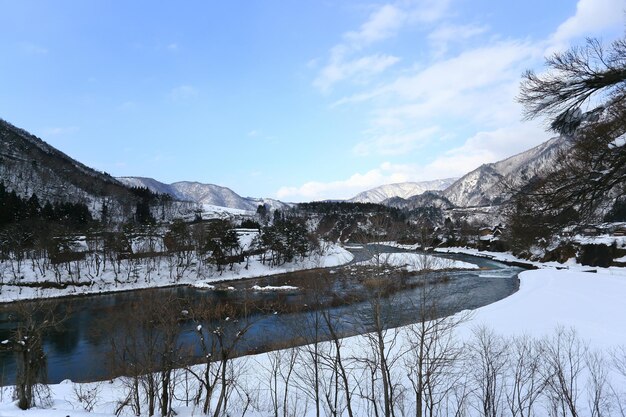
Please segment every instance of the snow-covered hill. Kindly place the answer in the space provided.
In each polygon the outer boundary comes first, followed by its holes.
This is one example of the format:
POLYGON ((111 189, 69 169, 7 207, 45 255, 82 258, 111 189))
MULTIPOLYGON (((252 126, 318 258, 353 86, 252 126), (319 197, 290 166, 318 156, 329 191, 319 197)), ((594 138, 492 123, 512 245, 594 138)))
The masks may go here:
POLYGON ((110 175, 90 168, 70 157, 28 132, 0 119, 0 181, 9 189, 26 198, 35 193, 41 202, 69 202, 86 204, 94 217, 99 217, 105 202, 110 215, 116 218, 126 218, 132 214, 138 200, 131 190, 110 175))
POLYGON ((485 164, 463 176, 443 191, 442 195, 455 205, 459 207, 470 207, 496 205, 506 201, 509 197, 511 188, 527 182, 537 175, 553 165, 561 152, 571 146, 569 140, 564 137, 556 137, 529 150, 495 163, 485 164))
POLYGON ((394 197, 383 201, 382 204, 387 206, 410 210, 422 207, 433 207, 443 209, 452 209, 454 206, 451 202, 441 195, 441 191, 428 191, 421 194, 410 197, 406 199, 399 197, 394 197))
POLYGON ((267 204, 272 209, 284 209, 290 206, 286 203, 272 199, 243 197, 226 187, 216 185, 197 182, 182 181, 171 184, 166 184, 151 178, 139 177, 120 177, 117 179, 128 186, 139 187, 145 187, 155 192, 168 194, 177 199, 187 201, 192 201, 204 205, 223 207, 234 209, 250 211, 256 211, 259 205, 267 204))
POLYGON ((386 200, 395 197, 407 199, 413 196, 421 194, 427 191, 436 191, 445 189, 457 180, 457 178, 449 178, 430 181, 416 182, 409 182, 383 185, 360 193, 348 201, 352 202, 367 203, 381 203, 386 200))
POLYGON ((156 193, 165 194, 170 195, 176 199, 184 201, 190 200, 188 197, 181 193, 177 190, 171 185, 163 183, 151 178, 143 177, 118 177, 117 180, 130 187, 147 188, 156 193))

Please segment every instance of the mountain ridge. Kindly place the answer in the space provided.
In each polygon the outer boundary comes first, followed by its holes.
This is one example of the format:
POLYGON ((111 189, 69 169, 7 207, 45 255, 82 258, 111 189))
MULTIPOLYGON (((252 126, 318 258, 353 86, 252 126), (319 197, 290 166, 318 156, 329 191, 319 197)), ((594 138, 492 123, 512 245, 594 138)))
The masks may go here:
POLYGON ((407 182, 388 184, 383 185, 361 192, 347 201, 351 202, 372 203, 376 203, 380 204, 387 200, 395 197, 399 197, 405 199, 430 191, 439 191, 446 188, 459 178, 447 178, 434 180, 417 182, 407 182))
POLYGON ((511 188, 529 181, 535 176, 548 168, 560 154, 572 145, 567 137, 559 136, 550 139, 532 148, 496 162, 484 164, 461 177, 442 192, 442 196, 458 207, 476 207, 500 204, 510 197, 511 188))
POLYGON ((228 187, 196 181, 180 181, 169 184, 163 183, 155 179, 147 177, 138 177, 129 176, 116 178, 126 185, 138 187, 145 187, 155 192, 168 194, 177 199, 184 201, 190 201, 204 205, 210 205, 235 209, 250 211, 256 211, 259 205, 268 205, 272 210, 279 209, 285 209, 291 205, 274 199, 264 198, 243 197, 228 187))

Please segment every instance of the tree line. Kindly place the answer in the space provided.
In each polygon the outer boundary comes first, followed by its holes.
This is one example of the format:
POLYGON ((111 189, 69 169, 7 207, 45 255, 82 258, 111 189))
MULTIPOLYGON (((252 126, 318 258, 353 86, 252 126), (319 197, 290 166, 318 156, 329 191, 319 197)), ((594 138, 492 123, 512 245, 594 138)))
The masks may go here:
MULTIPOLYGON (((387 307, 398 300, 381 297, 382 287, 372 288, 367 306, 359 314, 368 314, 371 326, 363 336, 347 339, 341 338, 341 326, 348 318, 328 309, 312 310, 304 321, 293 324, 299 330, 296 347, 268 346, 277 349, 258 357, 239 357, 246 346, 246 335, 253 329, 257 319, 252 309, 233 310, 229 305, 215 306, 208 302, 189 305, 185 300, 172 297, 134 305, 132 314, 117 318, 115 332, 104 328, 104 342, 109 345, 109 365, 120 378, 116 382, 115 414, 174 416, 178 407, 189 407, 204 415, 218 416, 257 414, 279 417, 298 415, 330 416, 427 417, 442 416, 527 417, 538 415, 557 417, 625 415, 626 350, 597 351, 589 347, 572 329, 558 328, 544 337, 504 336, 484 327, 477 327, 467 334, 469 315, 440 316, 430 285, 423 285, 413 301, 421 307, 413 325, 389 329, 390 311, 387 307), (183 335, 192 345, 178 343, 183 335)), ((52 326, 61 324, 59 318, 50 314, 50 306, 22 304, 18 309, 18 326, 2 346, 15 354, 19 365, 14 394, 20 407, 45 406, 51 397, 45 383, 45 354, 42 349, 42 335, 52 326)), ((102 401, 103 383, 73 385, 76 403, 93 412, 102 401)))

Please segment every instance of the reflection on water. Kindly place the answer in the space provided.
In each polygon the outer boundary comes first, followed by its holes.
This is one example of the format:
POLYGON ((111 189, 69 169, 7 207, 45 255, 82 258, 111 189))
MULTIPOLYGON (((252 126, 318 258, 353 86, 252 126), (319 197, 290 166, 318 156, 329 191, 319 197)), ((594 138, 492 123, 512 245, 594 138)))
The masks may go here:
MULTIPOLYGON (((110 340, 120 328, 120 321, 124 321, 132 315, 134 306, 144 302, 157 302, 171 296, 182 299, 192 307, 201 303, 225 303, 241 301, 242 293, 246 297, 252 296, 267 303, 304 304, 312 294, 297 294, 255 293, 251 296, 249 291, 213 291, 182 287, 108 294, 63 300, 58 308, 70 312, 62 328, 54 330, 47 335, 44 347, 47 353, 49 382, 56 383, 66 379, 85 381, 110 378, 111 374, 107 362, 110 340)), ((425 275, 407 277, 407 284, 417 280, 438 281, 436 285, 428 285, 428 298, 436 301, 438 315, 446 315, 466 309, 474 309, 504 298, 518 289, 517 274, 522 270, 493 261, 464 255, 448 255, 446 257, 477 264, 483 269, 471 271, 435 272, 425 275)), ((311 327, 311 321, 320 318, 310 311, 279 314, 268 311, 251 315, 251 326, 238 346, 238 353, 257 352, 279 344, 289 343, 311 327)), ((390 327, 408 324, 418 321, 422 314, 420 308, 424 287, 408 285, 408 288, 391 295, 383 304, 382 314, 385 324, 390 327)), ((344 336, 358 334, 372 328, 371 305, 368 301, 361 301, 353 304, 330 308, 329 313, 337 330, 344 336)), ((3 386, 14 382, 15 364, 10 352, 0 352, 0 375, 3 386)), ((178 342, 198 353, 196 322, 186 321, 184 325, 178 342)), ((0 312, 0 340, 7 339, 15 326, 10 317, 8 306, 0 312)), ((334 283, 333 289, 339 292, 351 283, 341 275, 348 272, 344 269, 339 269, 332 274, 326 269, 324 279, 332 279, 334 283)), ((263 278, 264 285, 271 285, 274 277, 263 278)), ((217 323, 204 323, 206 328, 210 328, 217 323)), ((249 282, 240 284, 241 288, 250 287, 249 282)), ((290 280, 288 275, 280 278, 282 282, 290 280)), ((328 331, 321 329, 322 335, 328 331)))

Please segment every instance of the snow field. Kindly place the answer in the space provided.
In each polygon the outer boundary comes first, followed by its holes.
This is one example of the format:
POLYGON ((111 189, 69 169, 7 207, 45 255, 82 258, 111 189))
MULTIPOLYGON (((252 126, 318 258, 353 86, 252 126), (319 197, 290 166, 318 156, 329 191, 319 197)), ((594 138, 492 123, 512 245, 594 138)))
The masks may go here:
MULTIPOLYGON (((588 343, 591 349, 601 349, 605 352, 616 346, 626 346, 626 323, 623 319, 624 313, 623 301, 626 297, 626 279, 620 276, 551 269, 541 269, 520 273, 520 290, 507 298, 474 311, 468 321, 462 323, 455 331, 457 343, 472 340, 473 334, 479 326, 485 326, 496 334, 508 338, 526 336, 535 339, 553 337, 558 326, 575 329, 580 340, 588 343)), ((247 416, 273 415, 273 392, 280 400, 279 410, 282 414, 282 399, 286 397, 289 411, 303 417, 315 415, 315 409, 305 391, 307 381, 307 356, 296 357, 292 382, 285 396, 285 375, 295 349, 286 349, 233 360, 233 368, 240 388, 253 394, 254 407, 249 408, 247 416)), ((89 414, 81 410, 81 404, 76 401, 73 384, 68 381, 52 386, 53 409, 33 409, 22 413, 11 401, 8 392, 4 393, 0 407, 0 416, 18 416, 41 417, 64 415, 79 416, 112 416, 116 403, 123 395, 123 380, 119 378, 110 383, 76 385, 88 387, 98 386, 100 391, 98 404, 94 410, 98 414, 89 414)), ((362 389, 368 389, 369 371, 358 358, 371 357, 371 335, 361 335, 341 340, 342 355, 348 366, 350 384, 362 383, 362 389)), ((387 346, 395 345, 388 351, 391 358, 401 351, 411 351, 410 326, 387 331, 386 338, 387 346)), ((586 387, 588 373, 584 368, 579 375, 580 381, 576 389, 577 403, 582 415, 590 415, 589 402, 591 394, 586 387)), ((201 416, 200 410, 186 404, 180 383, 175 410, 181 417, 201 416)), ((356 416, 372 415, 371 403, 356 394, 353 400, 353 411, 356 416)), ((392 376, 398 386, 411 387, 406 371, 394 369, 392 376)), ((607 377, 615 383, 613 387, 620 393, 626 393, 625 380, 611 372, 607 377)), ((231 400, 231 415, 239 415, 242 411, 235 394, 231 400)), ((547 415, 547 405, 542 398, 536 406, 536 415, 547 415)), ((319 352, 332 353, 333 345, 329 342, 318 345, 319 352)), ((468 416, 480 415, 477 409, 468 408, 468 416)), ((412 405, 409 397, 407 408, 412 405)))
MULTIPOLYGON (((80 277, 70 281, 70 285, 65 288, 43 288, 39 286, 26 286, 22 284, 42 282, 55 282, 58 278, 50 267, 42 274, 36 260, 26 260, 21 268, 19 281, 21 285, 11 285, 12 267, 9 262, 0 263, 0 276, 3 280, 0 284, 0 302, 8 302, 25 299, 48 298, 87 294, 92 294, 179 285, 192 285, 202 288, 210 288, 212 283, 223 281, 274 275, 308 269, 339 266, 351 262, 354 256, 338 244, 323 242, 320 250, 303 259, 299 259, 274 267, 264 264, 258 256, 251 257, 248 263, 244 262, 218 272, 214 266, 201 262, 194 254, 190 254, 181 268, 175 256, 156 258, 125 259, 115 264, 109 262, 96 273, 83 267, 80 272, 80 277)), ((242 231, 239 235, 242 247, 246 250, 258 233, 252 231, 242 231)), ((58 272, 66 276, 70 276, 64 265, 58 272)), ((75 263, 71 263, 66 266, 75 274, 75 263)))
POLYGON ((428 270, 463 269, 480 269, 477 265, 467 262, 448 259, 426 254, 421 254, 400 252, 398 253, 383 253, 376 255, 367 261, 357 263, 357 265, 364 266, 386 266, 405 269, 409 272, 414 272, 428 270))

